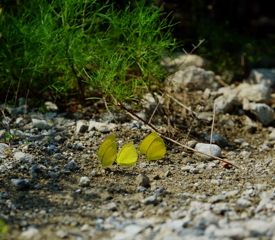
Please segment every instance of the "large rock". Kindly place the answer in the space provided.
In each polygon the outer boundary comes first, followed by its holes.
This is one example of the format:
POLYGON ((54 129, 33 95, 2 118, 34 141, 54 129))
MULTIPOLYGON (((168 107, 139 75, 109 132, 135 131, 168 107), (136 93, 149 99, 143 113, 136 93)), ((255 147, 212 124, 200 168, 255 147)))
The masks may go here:
MULTIPOLYGON (((203 153, 204 153, 218 157, 221 155, 221 148, 218 146, 214 144, 210 144, 198 143, 197 145, 196 143, 195 149, 203 153)), ((196 155, 202 159, 206 160, 210 160, 213 159, 209 156, 196 152, 195 151, 195 155, 196 155)))
POLYGON ((238 99, 236 95, 237 94, 225 94, 227 95, 223 95, 215 99, 214 104, 214 105, 216 109, 216 113, 228 113, 232 111, 235 106, 237 106, 241 105, 241 103, 238 99))
POLYGON ((250 106, 250 110, 257 118, 263 125, 267 125, 271 123, 274 119, 274 110, 267 105, 266 104, 256 103, 251 103, 250 106))
POLYGON ((169 77, 166 82, 170 85, 171 84, 172 84, 174 88, 172 89, 177 92, 181 90, 178 88, 184 84, 193 83, 191 84, 196 84, 201 88, 209 88, 213 87, 214 79, 214 72, 210 71, 205 71, 204 69, 198 68, 194 66, 191 66, 186 69, 177 71, 176 73, 170 76, 169 77))
POLYGON ((270 103, 270 96, 271 98, 270 92, 270 88, 267 87, 261 84, 251 85, 247 83, 241 83, 236 89, 236 90, 238 93, 238 99, 241 101, 246 98, 247 99, 252 102, 261 103, 266 103, 266 104, 270 103))
POLYGON ((178 69, 182 69, 183 70, 190 66, 202 67, 205 63, 204 59, 203 58, 199 56, 194 54, 189 54, 191 55, 181 55, 173 59, 172 59, 169 57, 165 56, 161 62, 161 65, 167 67, 168 69, 168 71, 174 71, 178 69))
POLYGON ((254 84, 262 84, 269 87, 274 89, 275 87, 275 69, 267 69, 263 68, 261 69, 252 69, 250 73, 249 80, 248 78, 249 83, 254 84))

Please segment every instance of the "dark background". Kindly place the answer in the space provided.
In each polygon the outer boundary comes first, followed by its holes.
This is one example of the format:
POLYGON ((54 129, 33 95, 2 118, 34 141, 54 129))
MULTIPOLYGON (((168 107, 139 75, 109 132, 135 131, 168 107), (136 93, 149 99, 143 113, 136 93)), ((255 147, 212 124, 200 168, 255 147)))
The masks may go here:
MULTIPOLYGON (((167 16, 172 22, 177 23, 173 30, 173 35, 188 53, 193 49, 193 44, 196 45, 201 39, 205 39, 204 43, 194 52, 210 61, 209 68, 219 74, 226 70, 233 71, 240 79, 247 76, 252 68, 275 68, 275 18, 274 9, 271 5, 271 2, 266 0, 167 0, 147 0, 148 7, 152 7, 152 3, 156 4, 163 7, 164 13, 163 17, 167 16)), ((5 7, 6 10, 16 11, 17 6, 28 1, 14 0, 0 0, 0 6, 5 7)), ((140 1, 113 0, 117 8, 123 9, 130 3, 131 7, 135 7, 135 4, 140 1)))

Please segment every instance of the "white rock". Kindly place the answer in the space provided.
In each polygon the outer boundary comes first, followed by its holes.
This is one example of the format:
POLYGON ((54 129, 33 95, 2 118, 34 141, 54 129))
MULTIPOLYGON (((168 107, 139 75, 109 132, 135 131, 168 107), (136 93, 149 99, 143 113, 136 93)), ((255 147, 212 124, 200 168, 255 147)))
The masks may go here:
POLYGON ((198 201, 192 201, 190 204, 190 208, 188 210, 188 214, 195 215, 203 213, 205 211, 210 210, 211 206, 211 203, 205 203, 198 201))
POLYGON ((124 229, 124 230, 126 233, 131 235, 134 236, 140 233, 150 226, 151 225, 146 224, 142 225, 132 224, 131 225, 127 225, 124 229))
POLYGON ((236 240, 241 240, 249 236, 249 232, 242 227, 241 226, 232 228, 218 228, 214 226, 216 225, 211 225, 205 230, 205 234, 208 234, 213 235, 219 239, 224 239, 225 237, 236 240))
POLYGON ((221 194, 219 195, 215 195, 211 196, 208 200, 208 202, 213 203, 217 203, 217 202, 225 200, 227 198, 226 195, 221 194))
POLYGON ((270 87, 274 87, 275 83, 275 69, 252 69, 250 73, 249 79, 249 83, 254 84, 263 84, 270 87))
POLYGON ((238 193, 239 195, 239 190, 234 190, 227 192, 226 195, 228 198, 236 196, 238 193))
POLYGON ((14 155, 14 159, 21 162, 28 163, 32 163, 34 162, 32 156, 32 155, 21 152, 16 152, 14 155))
POLYGON ((211 224, 217 224, 220 218, 218 217, 209 210, 207 211, 206 211, 201 214, 195 216, 193 220, 193 222, 197 228, 205 229, 205 228, 211 224))
POLYGON ((256 123, 249 118, 250 117, 245 116, 245 123, 244 121, 245 128, 248 132, 252 133, 256 131, 257 127, 257 123, 256 123))
POLYGON ((235 89, 238 91, 238 95, 237 96, 240 101, 243 101, 243 99, 247 99, 252 102, 261 103, 266 103, 266 104, 270 103, 270 88, 267 87, 261 84, 253 85, 251 85, 247 83, 242 83, 235 89))
POLYGON ((89 186, 89 185, 91 181, 88 177, 84 176, 82 177, 81 177, 79 181, 79 185, 83 187, 89 186))
POLYGON ((272 236, 275 230, 275 223, 265 221, 261 220, 254 219, 250 219, 244 223, 244 227, 249 231, 251 236, 253 237, 268 236, 272 236))
POLYGON ((263 211, 266 207, 267 204, 271 202, 270 198, 262 198, 257 207, 255 211, 257 213, 263 211))
POLYGON ((168 228, 169 229, 178 231, 182 229, 189 223, 187 222, 191 222, 191 218, 187 217, 188 218, 173 220, 169 219, 165 221, 167 222, 161 227, 166 228, 168 228))
POLYGON ((78 120, 76 124, 76 127, 75 134, 81 133, 85 133, 88 129, 88 124, 87 126, 86 121, 82 120, 78 120))
POLYGON ((168 83, 173 85, 174 87, 173 86, 174 91, 178 92, 180 91, 180 87, 184 84, 190 83, 197 84, 202 88, 211 88, 214 82, 214 73, 211 71, 205 71, 204 69, 198 68, 194 66, 191 66, 187 68, 187 69, 178 71, 174 74, 168 77, 169 78, 165 81, 168 83))
MULTIPOLYGON (((196 143, 195 149, 201 152, 219 157, 221 154, 221 148, 218 146, 214 144, 210 144, 198 143, 197 145, 196 143)), ((198 156, 203 159, 208 160, 210 160, 213 159, 209 156, 204 155, 200 153, 195 152, 195 155, 198 156)))
POLYGON ((97 122, 93 120, 90 120, 89 122, 89 126, 88 131, 92 131, 90 130, 94 129, 101 132, 109 132, 115 130, 117 127, 117 125, 112 123, 105 123, 97 122))
POLYGON ((226 95, 223 95, 215 99, 214 104, 214 105, 216 109, 216 113, 228 113, 233 110, 234 107, 237 106, 241 105, 241 103, 238 99, 236 95, 237 94, 230 94, 226 95))
POLYGON ((238 205, 244 208, 249 207, 252 205, 252 202, 248 200, 243 198, 239 198, 237 201, 237 205, 238 205))
POLYGON ((149 178, 143 173, 140 173, 137 177, 136 179, 138 186, 147 187, 149 186, 150 182, 149 178))
POLYGON ((157 106, 158 108, 159 109, 160 109, 162 104, 163 104, 164 100, 164 98, 159 95, 155 94, 155 96, 154 96, 150 93, 146 93, 143 97, 141 102, 144 106, 145 108, 149 110, 150 113, 153 113, 155 110, 157 106), (157 102, 156 100, 157 98, 157 102))
POLYGON ((197 55, 193 54, 188 55, 182 54, 184 55, 181 55, 176 58, 172 59, 169 57, 165 56, 161 62, 161 65, 164 66, 171 68, 172 68, 175 70, 180 69, 184 69, 187 67, 191 66, 202 67, 204 64, 205 63, 203 58, 197 55))
POLYGON ((274 119, 274 110, 267 105, 266 104, 256 103, 251 103, 250 106, 250 111, 254 114, 255 114, 257 118, 262 124, 267 125, 271 123, 274 119))
POLYGON ((103 205, 101 208, 105 210, 113 211, 117 209, 117 206, 115 202, 110 202, 110 203, 103 205))
POLYGON ((56 236, 58 236, 58 237, 63 239, 64 238, 68 237, 68 232, 67 232, 63 230, 59 230, 56 232, 56 236))
POLYGON ((25 231, 21 233, 21 238, 19 239, 31 240, 35 239, 39 239, 41 238, 40 233, 38 229, 32 226, 31 227, 27 227, 29 228, 25 231))
POLYGON ((275 140, 275 129, 273 129, 271 133, 269 135, 269 139, 271 140, 275 140))
POLYGON ((48 111, 57 111, 58 109, 57 105, 55 103, 48 101, 46 103, 45 101, 45 106, 48 111))
POLYGON ((154 194, 153 196, 150 196, 142 200, 141 202, 145 205, 153 204, 153 205, 157 204, 157 198, 154 194))
POLYGON ((33 125, 35 127, 43 130, 47 130, 51 128, 50 127, 46 121, 44 120, 36 119, 32 119, 33 125))
POLYGON ((4 154, 2 150, 7 149, 5 148, 9 148, 9 146, 7 144, 1 143, 0 144, 0 158, 6 158, 6 154, 4 154))

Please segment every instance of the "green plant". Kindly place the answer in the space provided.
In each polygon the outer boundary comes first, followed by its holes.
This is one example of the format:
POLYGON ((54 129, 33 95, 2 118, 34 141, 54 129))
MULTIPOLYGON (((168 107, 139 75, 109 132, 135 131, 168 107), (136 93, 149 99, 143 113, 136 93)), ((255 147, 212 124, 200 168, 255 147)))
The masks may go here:
MULTIPOLYGON (((138 87, 147 87, 153 82, 163 81, 166 72, 158 65, 161 56, 164 52, 173 50, 176 46, 169 30, 172 26, 162 15, 161 9, 150 4, 147 0, 136 2, 134 7, 128 5, 125 9, 118 11, 110 1, 103 2, 96 0, 89 1, 85 0, 41 0, 22 2, 12 9, 4 6, 0 18, 0 75, 3 87, 0 91, 5 94, 11 84, 11 92, 18 92, 19 97, 29 91, 32 95, 41 97, 41 93, 50 96, 52 100, 61 99, 66 100, 66 96, 77 95, 85 99, 85 88, 90 86, 100 88, 106 96, 122 101, 136 98, 137 90, 144 90, 138 87)), ((9 96, 10 99, 16 96, 9 96)))
POLYGON ((8 231, 8 227, 4 222, 3 220, 0 220, 0 239, 5 239, 6 234, 8 231))

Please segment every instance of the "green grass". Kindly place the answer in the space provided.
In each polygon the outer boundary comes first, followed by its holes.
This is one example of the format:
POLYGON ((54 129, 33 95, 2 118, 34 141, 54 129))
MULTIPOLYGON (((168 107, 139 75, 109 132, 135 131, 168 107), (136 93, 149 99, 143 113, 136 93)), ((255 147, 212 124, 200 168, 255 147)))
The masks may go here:
POLYGON ((0 240, 5 239, 6 233, 8 232, 8 228, 7 225, 5 225, 4 221, 0 220, 0 240))
POLYGON ((26 97, 28 94, 33 97, 49 99, 53 101, 65 101, 72 96, 77 96, 83 100, 89 96, 85 95, 85 89, 91 87, 100 89, 106 98, 122 102, 138 98, 153 83, 162 82, 166 74, 159 64, 162 53, 168 54, 177 47, 170 31, 172 24, 162 17, 161 9, 148 3, 150 1, 137 1, 134 6, 129 5, 120 11, 111 3, 107 1, 103 4, 97 0, 88 1, 84 0, 41 0, 22 2, 14 8, 3 7, 0 17, 0 78, 2 88, 0 90, 1 96, 5 96, 9 92, 9 99, 15 100, 19 97, 26 97))

